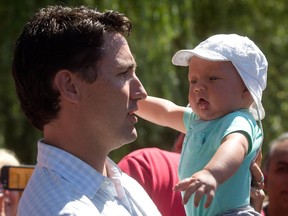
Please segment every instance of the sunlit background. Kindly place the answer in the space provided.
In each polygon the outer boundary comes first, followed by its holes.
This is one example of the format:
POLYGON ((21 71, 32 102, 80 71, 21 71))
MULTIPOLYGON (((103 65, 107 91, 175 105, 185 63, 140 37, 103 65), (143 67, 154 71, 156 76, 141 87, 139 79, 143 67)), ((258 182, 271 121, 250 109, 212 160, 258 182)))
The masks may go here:
MULTIPOLYGON (((40 7, 57 4, 73 6, 89 5, 103 11, 108 9, 117 10, 127 15, 133 23, 133 32, 128 41, 138 64, 137 73, 149 94, 169 99, 181 105, 186 105, 188 101, 187 97, 188 91, 187 68, 174 67, 171 63, 171 57, 178 50, 184 48, 192 48, 211 35, 221 33, 235 33, 247 36, 255 42, 265 54, 269 62, 268 77, 268 85, 263 95, 263 102, 266 112, 266 116, 262 123, 265 131, 263 150, 264 154, 270 141, 280 134, 288 130, 288 70, 288 34, 288 7, 285 0, 166 0, 71 0, 67 1, 43 0, 0 0, 0 147, 5 147, 15 151, 24 164, 36 164, 36 142, 43 135, 31 126, 20 109, 11 75, 10 68, 14 44, 18 35, 29 17, 37 11, 40 7)), ((138 148, 156 146, 163 149, 170 149, 178 132, 171 129, 157 126, 140 119, 136 126, 138 131, 138 139, 134 142, 112 152, 110 156, 117 162, 125 155, 138 148)))

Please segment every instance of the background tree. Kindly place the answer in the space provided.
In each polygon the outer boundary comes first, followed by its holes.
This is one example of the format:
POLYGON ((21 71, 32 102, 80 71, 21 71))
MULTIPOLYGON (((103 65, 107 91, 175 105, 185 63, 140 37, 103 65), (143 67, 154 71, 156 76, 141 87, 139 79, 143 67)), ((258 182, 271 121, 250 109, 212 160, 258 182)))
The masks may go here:
MULTIPOLYGON (((213 34, 222 33, 236 33, 247 36, 259 46, 265 54, 269 62, 268 79, 268 86, 264 92, 263 99, 266 115, 263 124, 265 135, 264 146, 264 154, 268 142, 283 132, 288 130, 288 103, 286 99, 288 92, 288 76, 287 72, 288 39, 287 34, 288 14, 285 0, 200 0, 149 0, 145 1, 139 0, 64 0, 60 1, 52 0, 0 0, 0 7, 0 146, 14 150, 25 163, 36 163, 36 140, 41 137, 41 133, 32 127, 20 110, 10 70, 14 44, 27 19, 41 7, 52 4, 73 5, 89 5, 100 10, 112 9, 121 11, 129 17, 133 24, 133 32, 129 42, 138 65, 137 73, 150 95, 160 96, 185 106, 188 102, 187 96, 188 92, 187 68, 173 66, 171 62, 172 55, 180 49, 194 47, 200 42, 213 34)), ((170 129, 157 126, 140 119, 136 126, 138 130, 138 139, 133 143, 112 152, 110 156, 117 161, 130 151, 149 146, 157 146, 164 149, 170 149, 177 132, 170 129)))

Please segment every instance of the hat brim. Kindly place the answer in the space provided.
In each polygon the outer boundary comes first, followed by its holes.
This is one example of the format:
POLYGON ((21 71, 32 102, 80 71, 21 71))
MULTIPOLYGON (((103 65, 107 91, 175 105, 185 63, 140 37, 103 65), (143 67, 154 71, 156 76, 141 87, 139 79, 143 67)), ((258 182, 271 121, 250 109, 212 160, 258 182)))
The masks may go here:
POLYGON ((200 58, 205 59, 211 61, 230 61, 226 57, 216 52, 208 50, 202 50, 195 48, 195 49, 188 50, 190 49, 182 50, 181 50, 174 54, 174 55, 172 58, 172 62, 174 65, 181 66, 189 66, 189 62, 191 58, 191 57, 196 56, 200 58))

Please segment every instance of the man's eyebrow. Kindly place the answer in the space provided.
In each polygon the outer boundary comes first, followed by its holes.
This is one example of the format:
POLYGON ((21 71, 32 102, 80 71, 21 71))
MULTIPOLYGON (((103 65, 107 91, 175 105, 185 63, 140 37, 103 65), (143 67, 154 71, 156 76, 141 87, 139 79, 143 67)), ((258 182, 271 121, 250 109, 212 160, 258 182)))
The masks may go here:
POLYGON ((127 62, 123 63, 125 62, 121 63, 120 62, 118 66, 116 66, 120 69, 135 69, 137 66, 136 62, 130 63, 125 63, 127 62))

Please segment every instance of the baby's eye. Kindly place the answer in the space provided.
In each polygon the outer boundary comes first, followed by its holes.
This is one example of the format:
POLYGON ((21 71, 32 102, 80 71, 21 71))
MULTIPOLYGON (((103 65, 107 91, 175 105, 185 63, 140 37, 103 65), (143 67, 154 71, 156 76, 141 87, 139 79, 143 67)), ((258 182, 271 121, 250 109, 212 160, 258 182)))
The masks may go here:
POLYGON ((191 81, 190 79, 190 84, 196 84, 197 82, 197 80, 192 79, 191 81))
POLYGON ((211 81, 215 81, 219 79, 220 78, 214 77, 209 77, 210 82, 211 81))

